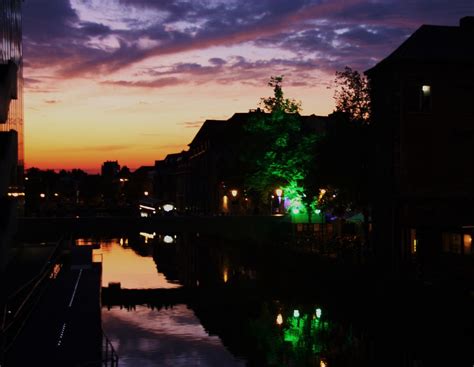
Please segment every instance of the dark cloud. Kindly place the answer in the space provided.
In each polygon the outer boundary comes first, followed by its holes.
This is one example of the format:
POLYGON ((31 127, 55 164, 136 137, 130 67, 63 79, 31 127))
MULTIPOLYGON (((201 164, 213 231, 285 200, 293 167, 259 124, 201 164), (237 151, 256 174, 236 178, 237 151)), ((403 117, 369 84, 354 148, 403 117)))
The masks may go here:
POLYGON ((257 77, 262 69, 267 68, 266 76, 271 75, 274 67, 278 69, 303 72, 315 69, 332 73, 346 65, 362 69, 372 66, 375 61, 387 55, 423 23, 456 25, 459 17, 474 13, 474 3, 470 0, 457 0, 449 2, 442 0, 292 0, 227 0, 180 0, 115 0, 123 9, 123 17, 120 21, 128 25, 128 29, 114 29, 109 25, 81 20, 69 0, 28 0, 24 6, 24 25, 25 65, 31 69, 56 67, 59 77, 92 76, 104 76, 150 57, 203 49, 213 46, 228 46, 249 42, 255 45, 294 53, 299 58, 312 60, 298 62, 296 58, 274 60, 248 61, 244 59, 226 60, 217 56, 208 60, 208 65, 193 63, 176 64, 169 70, 156 69, 148 74, 156 79, 149 81, 109 81, 105 83, 133 87, 161 87, 186 83, 180 75, 198 75, 225 82, 239 81, 238 77, 257 77), (131 19, 134 10, 156 13, 156 21, 144 24, 141 19, 131 19), (155 46, 143 47, 139 40, 147 38, 155 46), (155 78, 167 75, 171 77, 155 78))

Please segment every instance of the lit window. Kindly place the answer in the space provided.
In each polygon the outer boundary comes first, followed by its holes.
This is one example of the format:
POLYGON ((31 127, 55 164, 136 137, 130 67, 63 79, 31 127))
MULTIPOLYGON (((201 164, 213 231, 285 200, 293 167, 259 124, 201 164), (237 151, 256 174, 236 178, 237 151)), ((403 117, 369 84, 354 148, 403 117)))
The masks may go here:
POLYGON ((411 229, 410 232, 410 250, 411 254, 416 255, 418 242, 416 236, 416 229, 411 229))
POLYGON ((471 254, 472 248, 472 236, 469 234, 464 234, 463 238, 464 246, 464 254, 471 254))
POLYGON ((432 89, 430 85, 422 85, 421 87, 420 102, 420 111, 423 112, 427 112, 431 110, 431 106, 432 102, 431 98, 432 92, 431 88, 432 89))

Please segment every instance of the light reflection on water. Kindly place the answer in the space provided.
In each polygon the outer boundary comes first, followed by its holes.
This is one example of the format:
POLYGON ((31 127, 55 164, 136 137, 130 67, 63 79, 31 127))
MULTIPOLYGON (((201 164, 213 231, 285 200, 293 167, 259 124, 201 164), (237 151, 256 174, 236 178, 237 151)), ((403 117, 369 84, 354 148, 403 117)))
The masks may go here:
POLYGON ((139 306, 133 311, 117 308, 109 310, 103 309, 102 318, 104 327, 120 358, 120 366, 138 366, 142 367, 151 366, 220 366, 245 366, 245 363, 236 359, 225 348, 218 337, 208 335, 193 312, 184 305, 176 305, 171 308, 158 310, 153 310, 143 306, 139 306))
POLYGON ((163 288, 167 289, 180 287, 178 283, 167 280, 163 274, 158 272, 154 261, 151 256, 139 256, 132 248, 121 246, 119 240, 104 240, 100 241, 101 250, 94 250, 94 254, 102 254, 103 258, 103 264, 102 285, 107 287, 110 282, 120 282, 122 288, 134 289, 163 288))
MULTIPOLYGON (((244 362, 237 359, 224 347, 219 337, 215 336, 209 336, 192 310, 181 304, 168 308, 152 309, 139 305, 130 310, 124 308, 114 307, 109 310, 105 306, 102 310, 103 328, 111 341, 119 357, 120 366, 124 367, 171 366, 175 367, 194 366, 214 367, 229 366, 245 366, 244 362)), ((122 288, 135 289, 154 288, 163 288, 167 289, 181 287, 181 285, 166 279, 164 275, 158 271, 152 256, 140 256, 131 248, 124 246, 124 241, 117 239, 100 241, 100 250, 94 250, 94 254, 103 254, 103 286, 107 286, 111 282, 120 282, 122 288)))

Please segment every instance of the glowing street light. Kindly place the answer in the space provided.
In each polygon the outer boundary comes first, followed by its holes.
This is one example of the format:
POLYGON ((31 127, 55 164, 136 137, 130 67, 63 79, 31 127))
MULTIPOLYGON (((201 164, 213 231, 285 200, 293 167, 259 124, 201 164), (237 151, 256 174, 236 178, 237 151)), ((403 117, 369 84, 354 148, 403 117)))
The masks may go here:
POLYGON ((44 193, 40 193, 40 197, 43 198, 47 197, 46 196, 44 193))
POLYGON ((300 313, 298 309, 295 309, 293 312, 293 317, 298 318, 300 315, 300 313))
POLYGON ((238 190, 234 189, 232 190, 231 191, 232 198, 233 196, 235 198, 238 194, 238 190))
POLYGON ((320 189, 319 200, 321 200, 321 199, 325 194, 327 192, 326 189, 320 189))
POLYGON ((148 196, 149 194, 149 192, 148 191, 144 191, 144 196, 148 196))
POLYGON ((281 326, 283 323, 283 318, 280 312, 277 316, 276 321, 277 325, 281 326))
POLYGON ((321 318, 322 312, 321 308, 316 308, 316 316, 318 319, 321 318))
POLYGON ((283 190, 279 188, 275 190, 275 192, 277 196, 277 197, 281 198, 283 191, 283 190))

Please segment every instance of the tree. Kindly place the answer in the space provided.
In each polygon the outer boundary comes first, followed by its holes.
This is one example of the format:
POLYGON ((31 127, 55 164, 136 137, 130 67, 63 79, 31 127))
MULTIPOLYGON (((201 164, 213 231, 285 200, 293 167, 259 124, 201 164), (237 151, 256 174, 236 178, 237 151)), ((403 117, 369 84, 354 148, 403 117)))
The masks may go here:
POLYGON ((282 189, 285 197, 291 200, 290 209, 293 213, 306 212, 310 221, 316 205, 317 191, 313 181, 309 178, 314 176, 315 147, 319 137, 304 125, 300 115, 301 103, 293 99, 285 98, 282 87, 283 76, 271 77, 268 85, 273 88, 273 96, 261 99, 259 110, 254 115, 246 129, 250 147, 246 155, 246 159, 250 164, 250 173, 247 178, 247 187, 260 193, 265 201, 269 200, 267 196, 278 188, 282 189))
POLYGON ((352 70, 350 67, 346 66, 344 71, 336 71, 336 76, 335 83, 337 87, 334 97, 336 103, 336 107, 335 111, 347 114, 349 118, 352 122, 367 123, 370 121, 371 107, 368 80, 356 70, 352 70))
POLYGON ((321 151, 321 168, 324 179, 329 185, 337 189, 339 198, 337 202, 339 208, 333 207, 332 210, 341 212, 345 209, 356 211, 362 211, 364 215, 366 238, 368 238, 368 196, 369 190, 368 165, 370 146, 370 127, 371 105, 368 80, 358 72, 346 67, 342 72, 336 72, 335 82, 337 86, 334 97, 336 102, 335 112, 330 116, 331 120, 324 142, 320 145, 321 151))

